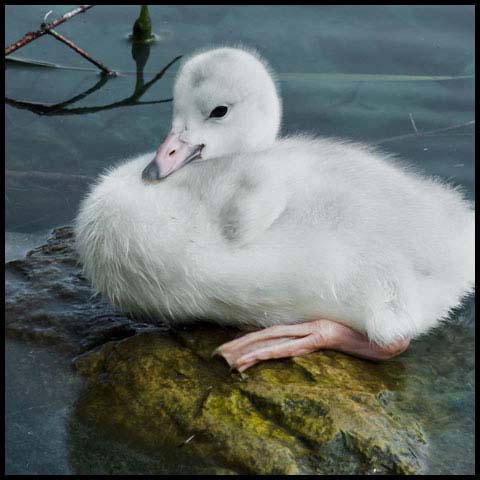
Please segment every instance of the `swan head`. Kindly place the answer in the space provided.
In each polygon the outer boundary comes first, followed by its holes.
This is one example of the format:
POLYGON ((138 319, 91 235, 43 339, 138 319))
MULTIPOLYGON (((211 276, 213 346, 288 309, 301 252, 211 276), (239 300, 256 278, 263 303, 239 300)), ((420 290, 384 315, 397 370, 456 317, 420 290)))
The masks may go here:
POLYGON ((156 153, 155 157, 143 171, 142 178, 147 182, 152 182, 165 177, 192 161, 198 161, 221 157, 231 154, 265 149, 274 142, 279 132, 281 119, 281 103, 276 84, 266 63, 254 52, 239 48, 224 47, 202 51, 191 56, 184 61, 179 70, 174 84, 173 113, 171 131, 156 153))

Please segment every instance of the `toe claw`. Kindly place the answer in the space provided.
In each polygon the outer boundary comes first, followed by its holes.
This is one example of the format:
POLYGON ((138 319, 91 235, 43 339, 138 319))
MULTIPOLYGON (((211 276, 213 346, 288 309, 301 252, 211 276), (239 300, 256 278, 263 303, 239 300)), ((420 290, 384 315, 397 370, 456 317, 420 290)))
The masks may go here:
POLYGON ((212 357, 213 357, 220 354, 221 346, 220 346, 216 348, 212 351, 211 356, 212 357))

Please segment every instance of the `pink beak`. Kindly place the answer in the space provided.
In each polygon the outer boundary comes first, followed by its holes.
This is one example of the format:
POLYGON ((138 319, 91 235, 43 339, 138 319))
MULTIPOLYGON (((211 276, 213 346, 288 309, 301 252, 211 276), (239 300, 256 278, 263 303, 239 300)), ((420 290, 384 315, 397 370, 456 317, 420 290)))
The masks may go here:
POLYGON ((171 131, 165 140, 159 148, 154 158, 142 172, 142 179, 146 182, 153 182, 161 179, 167 176, 193 160, 200 157, 201 151, 204 145, 192 145, 181 140, 180 135, 171 131))

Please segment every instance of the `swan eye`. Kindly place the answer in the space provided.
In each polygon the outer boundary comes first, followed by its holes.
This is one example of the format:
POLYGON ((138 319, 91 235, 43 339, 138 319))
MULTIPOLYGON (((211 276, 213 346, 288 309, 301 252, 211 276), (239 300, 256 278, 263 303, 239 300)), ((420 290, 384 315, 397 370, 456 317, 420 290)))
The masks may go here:
POLYGON ((212 110, 209 116, 209 118, 219 118, 225 116, 228 110, 228 107, 224 106, 218 106, 212 110))

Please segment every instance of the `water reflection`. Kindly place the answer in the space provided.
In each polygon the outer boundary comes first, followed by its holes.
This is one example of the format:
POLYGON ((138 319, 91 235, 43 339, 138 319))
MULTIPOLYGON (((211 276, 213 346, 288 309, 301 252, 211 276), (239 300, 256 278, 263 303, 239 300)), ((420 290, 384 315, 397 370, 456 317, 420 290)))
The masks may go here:
POLYGON ((137 66, 136 75, 136 82, 133 93, 129 96, 121 100, 106 105, 86 107, 70 108, 65 108, 85 98, 105 86, 107 82, 112 80, 112 77, 102 75, 96 84, 83 92, 65 101, 52 105, 48 105, 31 102, 27 102, 5 97, 5 103, 11 106, 21 109, 26 109, 36 114, 49 116, 60 115, 83 115, 121 107, 167 103, 172 101, 172 98, 149 101, 140 101, 141 97, 157 82, 163 77, 170 67, 176 63, 182 56, 177 56, 166 65, 149 81, 145 83, 144 78, 144 68, 148 60, 150 52, 150 44, 142 44, 132 43, 132 56, 135 61, 137 66))

